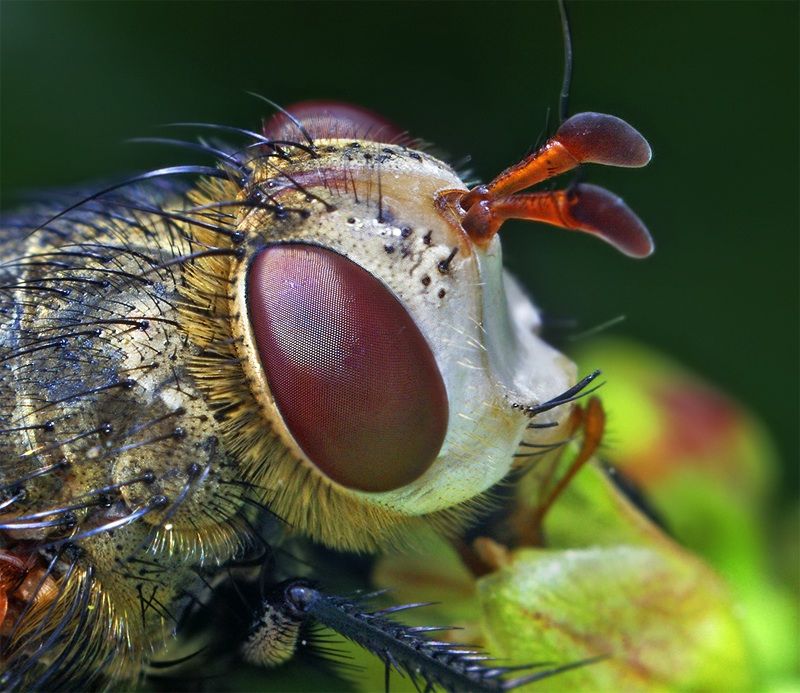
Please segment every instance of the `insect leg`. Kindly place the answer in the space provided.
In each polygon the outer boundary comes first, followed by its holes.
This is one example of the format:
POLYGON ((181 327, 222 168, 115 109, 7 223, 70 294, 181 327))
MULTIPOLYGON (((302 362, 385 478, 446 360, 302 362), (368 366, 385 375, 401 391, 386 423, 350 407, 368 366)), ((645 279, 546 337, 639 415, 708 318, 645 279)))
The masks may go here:
POLYGON ((532 665, 528 667, 507 667, 495 665, 492 656, 469 645, 429 639, 428 634, 452 629, 445 626, 406 626, 390 617, 394 613, 428 604, 409 604, 374 610, 365 603, 372 595, 362 595, 353 599, 325 594, 305 580, 290 580, 277 586, 271 597, 265 601, 263 614, 254 625, 249 639, 242 648, 245 658, 252 663, 270 666, 281 663, 291 657, 302 625, 312 620, 330 628, 369 651, 383 661, 388 671, 393 669, 402 675, 408 675, 418 688, 429 690, 440 688, 449 691, 505 691, 587 663, 582 661, 545 669, 510 679, 508 674, 545 665, 532 665))

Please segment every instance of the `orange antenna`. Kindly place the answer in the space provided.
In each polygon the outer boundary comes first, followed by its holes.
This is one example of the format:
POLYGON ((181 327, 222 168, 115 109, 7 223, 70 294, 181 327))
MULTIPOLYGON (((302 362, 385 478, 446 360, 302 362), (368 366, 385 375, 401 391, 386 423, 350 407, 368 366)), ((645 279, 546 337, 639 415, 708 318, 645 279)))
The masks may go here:
POLYGON ((599 186, 587 184, 579 184, 566 190, 526 194, 483 200, 472 206, 462 221, 462 226, 474 241, 485 244, 497 232, 504 221, 512 218, 542 222, 571 230, 586 232, 597 236, 628 256, 638 258, 646 257, 653 252, 654 246, 651 236, 643 223, 618 196, 599 186))
POLYGON ((563 123, 553 137, 534 153, 502 172, 486 185, 477 186, 461 197, 457 204, 463 213, 462 226, 475 243, 485 245, 495 235, 504 221, 511 218, 538 221, 568 229, 590 233, 601 238, 629 256, 646 258, 654 249, 651 236, 642 222, 619 197, 598 186, 581 184, 559 191, 513 195, 518 192, 586 163, 594 163, 620 167, 642 167, 650 161, 651 149, 644 137, 625 121, 611 115, 589 112, 574 115, 563 123))

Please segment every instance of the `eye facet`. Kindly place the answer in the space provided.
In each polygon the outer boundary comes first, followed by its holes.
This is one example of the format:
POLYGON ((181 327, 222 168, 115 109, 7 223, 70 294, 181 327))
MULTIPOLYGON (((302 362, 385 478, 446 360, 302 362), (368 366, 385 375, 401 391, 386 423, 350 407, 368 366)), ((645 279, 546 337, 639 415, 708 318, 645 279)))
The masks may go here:
POLYGON ((448 402, 444 382, 431 349, 409 313, 387 287, 360 266, 332 250, 305 244, 283 244, 266 247, 254 260, 248 276, 248 307, 259 355, 272 395, 290 433, 311 462, 330 478, 348 488, 380 493, 401 487, 420 477, 436 458, 444 440, 448 422, 448 402))

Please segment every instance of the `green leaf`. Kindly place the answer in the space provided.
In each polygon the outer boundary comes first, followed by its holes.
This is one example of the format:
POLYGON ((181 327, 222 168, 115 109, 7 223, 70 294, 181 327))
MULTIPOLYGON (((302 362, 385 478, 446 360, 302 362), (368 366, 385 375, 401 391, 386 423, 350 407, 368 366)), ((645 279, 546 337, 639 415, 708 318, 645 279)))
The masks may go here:
POLYGON ((547 690, 744 690, 750 682, 746 648, 722 584, 700 563, 680 553, 673 556, 660 550, 642 546, 620 545, 567 550, 522 549, 514 553, 512 563, 477 582, 488 643, 491 652, 519 663, 541 661, 561 663, 604 655, 606 659, 558 676, 546 686, 547 690))

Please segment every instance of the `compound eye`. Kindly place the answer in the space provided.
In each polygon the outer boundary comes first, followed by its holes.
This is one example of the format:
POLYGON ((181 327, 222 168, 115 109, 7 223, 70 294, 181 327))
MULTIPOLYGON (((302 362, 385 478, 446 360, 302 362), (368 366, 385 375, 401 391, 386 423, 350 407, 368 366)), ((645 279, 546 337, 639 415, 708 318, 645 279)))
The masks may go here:
POLYGON ((343 256, 325 248, 302 244, 273 245, 261 251, 251 266, 248 279, 248 306, 258 352, 272 395, 290 433, 311 462, 327 476, 347 488, 379 493, 402 487, 419 477, 435 461, 444 440, 448 421, 448 402, 443 379, 429 345, 407 311, 389 289, 364 269, 343 256))
MULTIPOLYGON (((285 110, 303 126, 304 130, 314 139, 337 139, 370 140, 376 142, 407 145, 415 141, 406 132, 387 119, 371 110, 343 102, 329 101, 303 101, 290 106, 285 110)), ((276 113, 263 127, 264 135, 274 140, 296 140, 301 133, 298 127, 286 113, 276 113)))

